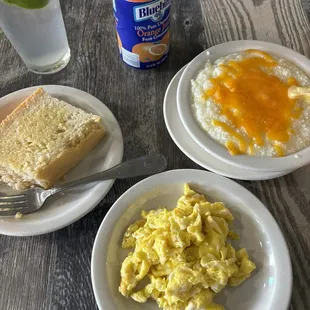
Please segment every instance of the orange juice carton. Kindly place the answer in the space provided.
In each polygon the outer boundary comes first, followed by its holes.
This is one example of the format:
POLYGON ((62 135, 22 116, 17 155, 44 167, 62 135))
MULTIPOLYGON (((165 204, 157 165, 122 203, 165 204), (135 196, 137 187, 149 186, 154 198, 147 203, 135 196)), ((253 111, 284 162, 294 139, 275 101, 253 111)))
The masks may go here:
POLYGON ((121 57, 125 63, 132 67, 140 69, 150 69, 158 66, 167 59, 169 50, 170 28, 170 14, 171 0, 113 0, 113 4, 119 50, 121 57))

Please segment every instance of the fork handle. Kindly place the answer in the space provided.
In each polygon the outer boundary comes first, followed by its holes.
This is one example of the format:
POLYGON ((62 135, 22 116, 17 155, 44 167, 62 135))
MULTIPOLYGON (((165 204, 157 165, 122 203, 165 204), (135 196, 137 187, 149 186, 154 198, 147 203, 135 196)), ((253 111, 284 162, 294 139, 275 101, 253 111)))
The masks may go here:
POLYGON ((56 194, 80 185, 101 181, 105 180, 118 179, 122 179, 152 174, 161 172, 165 170, 167 166, 166 158, 160 153, 156 153, 147 155, 137 158, 126 161, 115 166, 109 169, 90 176, 85 177, 81 179, 63 184, 50 189, 50 195, 56 194))

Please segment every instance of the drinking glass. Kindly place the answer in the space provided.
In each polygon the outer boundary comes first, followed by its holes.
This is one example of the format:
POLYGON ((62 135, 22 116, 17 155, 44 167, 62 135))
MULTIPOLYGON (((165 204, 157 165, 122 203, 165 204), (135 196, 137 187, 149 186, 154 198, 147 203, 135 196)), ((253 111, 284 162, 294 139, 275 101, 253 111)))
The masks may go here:
POLYGON ((68 63, 70 59, 70 49, 68 43, 67 36, 60 6, 59 0, 0 0, 0 26, 28 68, 32 71, 39 74, 49 74, 57 72, 64 68, 68 63))

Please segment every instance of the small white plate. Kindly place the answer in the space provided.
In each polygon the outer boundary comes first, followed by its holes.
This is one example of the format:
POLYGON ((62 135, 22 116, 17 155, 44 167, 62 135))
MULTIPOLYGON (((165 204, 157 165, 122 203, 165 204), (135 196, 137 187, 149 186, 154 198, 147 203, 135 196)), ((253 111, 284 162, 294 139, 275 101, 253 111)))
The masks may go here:
POLYGON ((286 47, 268 42, 249 40, 241 40, 228 42, 214 46, 201 53, 191 61, 184 71, 179 81, 177 93, 177 104, 180 117, 184 126, 194 140, 203 148, 216 157, 232 165, 245 169, 269 172, 282 172, 302 167, 310 163, 310 146, 307 147, 293 154, 281 157, 264 157, 244 155, 231 156, 225 147, 209 136, 199 125, 192 112, 191 84, 191 80, 196 78, 199 72, 204 68, 207 61, 215 62, 214 61, 229 54, 250 49, 261 50, 285 59, 291 62, 303 70, 306 74, 310 75, 310 60, 304 56, 286 47))
POLYGON ((97 234, 93 248, 91 268, 92 281, 95 297, 100 310, 140 310, 144 309, 153 310, 159 309, 154 301, 149 301, 144 304, 140 304, 129 298, 123 297, 118 291, 120 280, 120 270, 122 262, 128 252, 121 248, 122 237, 127 227, 140 217, 140 211, 153 209, 164 206, 172 210, 176 205, 177 200, 183 193, 183 183, 189 183, 197 192, 206 194, 209 200, 223 201, 232 212, 235 218, 234 228, 240 236, 236 247, 246 247, 250 256, 257 266, 257 270, 240 286, 234 288, 226 287, 214 301, 224 305, 226 310, 283 310, 288 309, 289 305, 292 287, 292 273, 290 257, 285 240, 276 222, 265 206, 252 194, 244 188, 231 180, 209 172, 198 170, 172 170, 148 178, 140 182, 131 188, 116 201, 104 219, 97 234))
MULTIPOLYGON (((69 225, 82 217, 90 211, 102 200, 114 183, 114 179, 93 184, 77 187, 77 188, 55 196, 49 199, 39 211, 23 216, 19 219, 12 218, 0 217, 0 233, 6 235, 23 236, 38 235, 55 231, 69 225)), ((86 92, 66 86, 51 85, 41 86, 51 95, 67 102, 84 110, 98 115, 102 117, 102 122, 106 130, 106 135, 97 147, 76 167, 70 171, 66 177, 66 181, 70 181, 105 170, 120 163, 123 156, 123 140, 121 131, 118 123, 111 111, 99 100, 86 92)), ((20 90, 10 94, 0 99, 0 121, 25 99, 40 86, 20 90)), ((7 187, 0 185, 0 191, 6 189, 7 187)))
POLYGON ((182 73, 185 69, 185 67, 177 73, 168 86, 164 100, 164 115, 166 126, 171 137, 182 152, 199 165, 211 171, 231 178, 245 180, 264 180, 276 178, 287 174, 293 171, 277 172, 265 172, 248 170, 231 165, 221 160, 209 153, 194 140, 187 131, 183 125, 178 113, 176 98, 178 84, 182 73))

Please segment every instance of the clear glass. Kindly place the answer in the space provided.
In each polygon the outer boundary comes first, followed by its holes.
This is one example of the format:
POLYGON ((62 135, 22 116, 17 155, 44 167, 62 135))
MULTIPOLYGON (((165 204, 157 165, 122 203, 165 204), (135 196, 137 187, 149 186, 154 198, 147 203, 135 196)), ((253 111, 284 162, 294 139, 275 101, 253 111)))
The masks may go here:
POLYGON ((47 4, 43 8, 37 9, 28 9, 7 3, 0 0, 0 26, 28 68, 35 73, 44 74, 49 74, 57 72, 64 68, 68 63, 70 59, 70 49, 68 43, 65 27, 60 7, 59 0, 49 0, 47 4))

